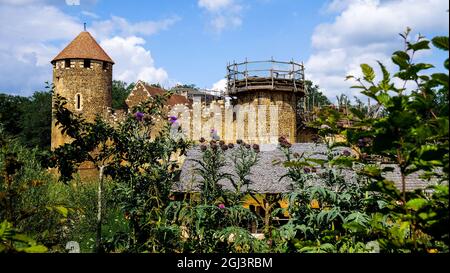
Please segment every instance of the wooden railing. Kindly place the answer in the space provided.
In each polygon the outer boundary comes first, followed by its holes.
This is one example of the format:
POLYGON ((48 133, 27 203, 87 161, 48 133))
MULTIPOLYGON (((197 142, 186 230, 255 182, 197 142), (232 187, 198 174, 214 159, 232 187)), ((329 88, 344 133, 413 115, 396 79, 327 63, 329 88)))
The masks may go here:
POLYGON ((288 62, 276 61, 272 59, 267 61, 247 61, 240 63, 235 62, 227 65, 227 94, 234 94, 238 92, 259 89, 265 89, 293 91, 304 91, 304 82, 305 78, 304 71, 304 65, 293 61, 288 62))

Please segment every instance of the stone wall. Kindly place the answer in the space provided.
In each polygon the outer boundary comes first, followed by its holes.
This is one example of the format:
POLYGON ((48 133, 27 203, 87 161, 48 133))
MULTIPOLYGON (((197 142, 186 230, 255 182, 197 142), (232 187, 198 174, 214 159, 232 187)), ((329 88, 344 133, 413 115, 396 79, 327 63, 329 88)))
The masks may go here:
POLYGON ((136 86, 135 87, 126 100, 126 103, 129 109, 131 109, 136 106, 143 102, 147 101, 149 99, 150 95, 146 89, 145 88, 143 84, 136 84, 136 86))
MULTIPOLYGON (((77 114, 81 114, 88 121, 93 121, 98 113, 105 118, 111 108, 112 94, 112 64, 100 61, 92 60, 89 68, 84 68, 84 59, 72 59, 70 62, 70 67, 66 67, 66 60, 56 61, 53 66, 53 81, 55 88, 55 92, 67 99, 67 108, 77 114), (77 96, 80 96, 80 104, 77 106, 77 96)), ((71 140, 66 136, 62 135, 59 129, 55 125, 54 119, 52 122, 52 150, 71 140)))
POLYGON ((255 92, 239 94, 234 106, 228 104, 221 100, 214 101, 208 105, 203 102, 194 101, 192 109, 182 105, 176 106, 172 108, 170 114, 178 117, 186 138, 196 141, 202 136, 209 140, 211 128, 216 129, 220 139, 226 142, 236 142, 237 139, 241 139, 248 143, 266 144, 273 143, 277 143, 279 136, 283 135, 287 137, 291 143, 296 143, 296 99, 295 94, 288 92, 260 91, 255 92))
POLYGON ((270 127, 273 123, 271 119, 275 118, 278 125, 278 136, 285 136, 291 143, 295 143, 296 139, 296 95, 292 92, 279 92, 272 90, 265 91, 255 91, 236 94, 237 98, 237 104, 241 107, 247 107, 250 109, 255 109, 256 113, 248 113, 250 114, 254 114, 256 124, 249 123, 248 114, 244 123, 245 125, 244 131, 245 135, 244 139, 248 139, 249 142, 258 142, 264 144, 273 142, 272 136, 269 140, 267 136, 272 131, 270 127), (249 129, 256 130, 258 134, 256 139, 250 138, 246 135, 249 131, 249 129), (263 128, 259 128, 260 124, 259 119, 265 115, 267 127, 263 128), (270 106, 276 106, 277 112, 276 116, 270 111, 270 106), (258 112, 262 110, 263 111, 262 115, 258 112))

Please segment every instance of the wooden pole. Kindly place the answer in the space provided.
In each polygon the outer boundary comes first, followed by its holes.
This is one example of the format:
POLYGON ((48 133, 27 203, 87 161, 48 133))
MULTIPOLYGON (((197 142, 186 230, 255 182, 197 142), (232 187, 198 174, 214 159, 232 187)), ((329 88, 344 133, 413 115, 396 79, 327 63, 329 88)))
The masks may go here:
POLYGON ((245 63, 245 71, 244 75, 246 84, 246 90, 248 87, 248 61, 246 56, 245 63))

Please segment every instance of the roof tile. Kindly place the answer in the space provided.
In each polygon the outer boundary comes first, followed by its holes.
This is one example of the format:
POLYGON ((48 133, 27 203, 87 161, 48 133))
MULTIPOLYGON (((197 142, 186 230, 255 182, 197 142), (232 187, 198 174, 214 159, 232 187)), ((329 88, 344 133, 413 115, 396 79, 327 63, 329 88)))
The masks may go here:
POLYGON ((59 60, 70 59, 90 59, 109 62, 114 64, 114 62, 95 40, 89 32, 82 32, 67 46, 52 60, 52 63, 59 60))

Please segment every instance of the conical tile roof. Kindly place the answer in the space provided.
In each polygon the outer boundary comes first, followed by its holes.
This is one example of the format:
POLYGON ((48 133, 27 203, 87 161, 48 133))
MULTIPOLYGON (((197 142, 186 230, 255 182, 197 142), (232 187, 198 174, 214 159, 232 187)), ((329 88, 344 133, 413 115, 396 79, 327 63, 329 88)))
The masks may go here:
POLYGON ((109 62, 114 64, 113 60, 112 60, 96 41, 89 32, 85 31, 79 34, 74 40, 55 57, 52 61, 52 63, 59 60, 70 59, 90 59, 109 62))

